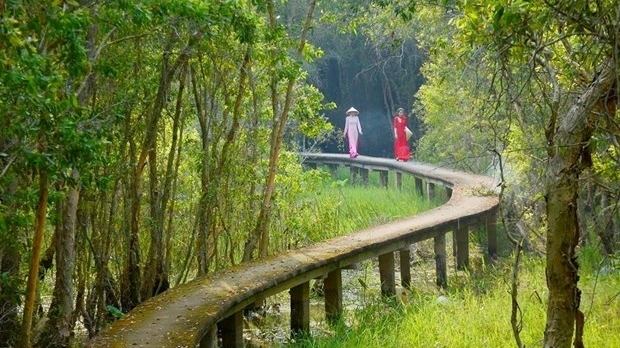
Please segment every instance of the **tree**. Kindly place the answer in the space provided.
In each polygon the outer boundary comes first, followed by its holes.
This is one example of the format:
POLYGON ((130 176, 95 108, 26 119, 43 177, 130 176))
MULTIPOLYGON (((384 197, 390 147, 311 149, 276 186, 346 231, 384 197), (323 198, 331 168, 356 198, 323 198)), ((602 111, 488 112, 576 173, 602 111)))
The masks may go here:
MULTIPOLYGON (((476 109, 480 115, 490 114, 480 107, 493 106, 488 128, 499 141, 480 145, 501 155, 507 168, 519 168, 510 150, 528 145, 528 150, 545 157, 543 161, 531 161, 527 164, 533 173, 544 172, 543 185, 531 191, 545 197, 547 277, 549 292, 544 347, 569 347, 574 337, 574 346, 582 346, 583 315, 580 311, 579 269, 577 248, 581 237, 578 194, 584 186, 583 171, 594 171, 595 176, 601 177, 594 165, 610 147, 599 146, 598 138, 615 139, 616 127, 608 125, 616 123, 618 49, 616 44, 618 23, 617 8, 612 2, 561 1, 548 3, 493 1, 482 4, 456 1, 447 12, 452 14, 455 27, 454 40, 449 50, 464 63, 463 68, 477 67, 478 76, 487 81, 484 85, 493 104, 486 103, 487 97, 479 98, 482 102, 476 109)), ((439 56, 447 51, 440 46, 434 46, 439 56)), ((422 100, 430 101, 428 93, 422 100)), ((424 112, 433 113, 428 107, 424 112)))
MULTIPOLYGON (((69 346, 75 335, 75 324, 81 315, 90 336, 150 296, 165 290, 173 274, 177 284, 191 277, 240 262, 248 230, 258 224, 257 208, 279 188, 275 206, 264 211, 266 230, 276 225, 271 218, 294 206, 293 197, 299 190, 278 183, 274 176, 264 181, 271 155, 272 175, 282 169, 304 181, 297 156, 281 154, 301 130, 316 137, 326 122, 317 112, 322 106, 320 93, 303 82, 298 54, 313 55, 313 50, 295 52, 293 60, 288 52, 289 32, 265 26, 266 1, 202 2, 145 0, 130 2, 91 1, 55 3, 33 6, 26 2, 0 3, 0 71, 0 323, 0 339, 14 346, 21 339, 22 346, 41 345, 69 346), (50 304, 39 300, 40 284, 55 280, 50 304), (278 92, 289 90, 286 111, 281 123, 273 124, 281 115, 278 92), (274 149, 269 145, 272 128, 278 130, 274 149), (272 77, 278 88, 271 94, 272 77), (265 47, 279 53, 272 58, 265 47), (28 274, 22 260, 28 259, 28 274)), ((269 239, 261 250, 289 247, 293 243, 285 239, 275 248, 269 239)))
MULTIPOLYGON (((82 143, 89 137, 88 132, 81 132, 76 126, 82 119, 83 114, 72 91, 74 82, 78 83, 84 75, 85 69, 81 43, 69 34, 80 30, 85 23, 83 14, 53 6, 44 10, 38 9, 34 11, 23 4, 10 7, 7 20, 2 23, 8 34, 6 53, 3 62, 4 80, 3 99, 15 105, 6 104, 1 113, 9 118, 3 120, 8 128, 6 147, 2 150, 8 152, 11 164, 4 170, 14 170, 13 163, 30 173, 39 183, 37 194, 36 215, 33 228, 31 253, 21 329, 20 345, 26 347, 31 345, 31 332, 36 302, 40 255, 45 237, 48 200, 52 193, 61 192, 65 189, 72 192, 76 184, 70 169, 80 167, 76 154, 83 151, 82 143), (16 23, 22 24, 24 31, 15 29, 16 23), (48 31, 54 34, 47 36, 39 34, 48 31), (57 35, 62 32, 70 35, 57 35)), ((29 182, 14 176, 18 190, 28 190, 29 182)), ((71 271, 71 253, 56 258, 62 262, 67 261, 65 270, 71 271)), ((63 307, 64 319, 71 315, 71 304, 67 310, 66 305, 59 305, 55 308, 63 307)), ((71 276, 67 279, 64 273, 58 275, 59 282, 71 282, 71 276)), ((73 233, 69 223, 64 236, 73 233)), ((57 299, 66 300, 65 294, 57 293, 57 299)), ((70 239, 63 239, 72 248, 70 239)), ((69 288, 69 301, 73 301, 71 295, 69 288)), ((73 207, 77 206, 77 201, 73 201, 73 207)), ((7 341, 12 341, 14 337, 9 337, 7 341)), ((74 214, 68 211, 67 216, 74 214)))
POLYGON ((581 292, 578 287, 579 269, 576 252, 580 237, 580 229, 577 211, 580 176, 583 170, 591 165, 591 157, 589 143, 598 124, 599 112, 608 115, 616 115, 617 63, 610 59, 603 61, 593 80, 573 105, 559 121, 549 140, 549 166, 546 185, 547 189, 546 202, 548 223, 546 273, 549 292, 549 302, 547 306, 547 322, 545 332, 545 347, 569 347, 575 330, 574 346, 583 347, 582 339, 584 320, 584 316, 580 309, 581 292))
MULTIPOLYGON (((258 216, 256 224, 245 245, 243 260, 248 262, 251 258, 257 246, 260 258, 268 255, 270 217, 272 212, 271 203, 274 193, 275 181, 283 139, 284 132, 295 95, 295 89, 300 73, 296 65, 292 62, 287 62, 287 59, 282 59, 285 52, 277 40, 271 43, 272 56, 284 63, 289 63, 282 67, 275 63, 271 67, 284 70, 285 75, 274 73, 270 83, 272 124, 270 143, 268 174, 265 184, 258 216), (279 96, 282 92, 279 87, 279 78, 283 80, 285 90, 282 101, 279 96)), ((304 55, 307 35, 311 25, 316 4, 316 0, 312 0, 309 5, 297 47, 297 54, 304 55)), ((275 33, 279 30, 277 22, 275 3, 271 0, 267 0, 267 6, 269 29, 275 33)))

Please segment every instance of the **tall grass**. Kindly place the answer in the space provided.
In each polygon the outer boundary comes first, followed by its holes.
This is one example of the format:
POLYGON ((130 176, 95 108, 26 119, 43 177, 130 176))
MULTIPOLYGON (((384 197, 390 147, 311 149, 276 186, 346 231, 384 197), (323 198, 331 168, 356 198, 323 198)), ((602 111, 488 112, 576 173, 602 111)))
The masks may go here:
MULTIPOLYGON (((291 345, 295 347, 320 348, 342 347, 353 348, 455 347, 516 347, 510 322, 511 300, 509 292, 512 260, 508 258, 477 273, 461 272, 457 278, 453 276, 446 291, 435 290, 429 287, 407 292, 396 301, 374 301, 352 314, 354 319, 334 326, 330 335, 302 339, 291 345)), ((586 317, 584 341, 586 347, 620 347, 620 268, 605 262, 597 265, 584 265, 579 285, 583 292, 581 308, 586 317)), ((526 257, 521 263, 518 300, 522 315, 521 341, 528 347, 541 346, 544 332, 547 295, 544 274, 544 259, 526 257)))
POLYGON ((320 182, 317 188, 305 193, 299 200, 298 206, 291 215, 281 219, 286 226, 280 229, 287 232, 282 233, 282 243, 293 241, 287 248, 297 247, 351 233, 364 228, 381 224, 423 212, 439 205, 446 201, 447 197, 439 195, 436 199, 430 200, 417 194, 414 185, 414 179, 406 175, 402 175, 402 185, 400 189, 396 187, 393 176, 389 178, 390 182, 387 187, 380 187, 379 182, 379 173, 371 172, 366 185, 350 182, 348 170, 339 169, 330 176, 320 182))

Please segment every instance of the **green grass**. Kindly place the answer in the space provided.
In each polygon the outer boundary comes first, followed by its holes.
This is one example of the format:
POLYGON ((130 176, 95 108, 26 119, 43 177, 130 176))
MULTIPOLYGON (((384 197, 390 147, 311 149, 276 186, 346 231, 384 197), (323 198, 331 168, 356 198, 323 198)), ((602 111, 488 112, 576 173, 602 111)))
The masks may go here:
POLYGON ((448 197, 442 196, 430 200, 417 194, 414 185, 414 179, 406 175, 402 175, 402 185, 400 189, 396 187, 394 174, 390 174, 388 187, 379 187, 379 174, 375 172, 370 173, 367 185, 351 183, 348 178, 348 172, 341 169, 334 173, 332 177, 323 181, 319 188, 307 193, 300 200, 294 214, 287 215, 284 221, 287 228, 283 230, 280 244, 288 243, 293 240, 292 247, 299 247, 331 238, 351 233, 364 228, 378 225, 420 213, 438 206, 445 202, 448 197))
MULTIPOLYGON (((361 310, 351 314, 354 318, 335 326, 328 335, 318 335, 295 342, 291 347, 324 348, 337 347, 358 348, 449 347, 516 347, 510 322, 511 306, 509 291, 512 261, 508 258, 493 266, 488 266, 476 274, 461 273, 457 278, 452 275, 448 290, 443 292, 427 287, 417 291, 408 292, 396 302, 377 301, 369 303, 361 310)), ((581 308, 586 317, 584 341, 586 347, 620 347, 620 269, 616 268, 604 273, 595 273, 583 267, 585 274, 581 278, 580 287, 583 291, 581 308)), ((544 274, 544 259, 524 259, 520 272, 518 300, 522 313, 521 341, 528 347, 541 346, 543 338, 547 295, 544 274)))

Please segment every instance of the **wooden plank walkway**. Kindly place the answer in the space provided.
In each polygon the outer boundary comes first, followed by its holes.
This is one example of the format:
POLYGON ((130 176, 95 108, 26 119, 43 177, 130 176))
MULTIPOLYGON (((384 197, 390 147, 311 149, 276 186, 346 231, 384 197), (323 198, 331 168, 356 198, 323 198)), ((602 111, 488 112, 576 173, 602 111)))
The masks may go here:
MULTIPOLYGON (((494 190, 493 180, 489 177, 474 175, 414 162, 397 162, 393 160, 360 156, 351 160, 347 155, 325 154, 305 154, 305 164, 320 163, 349 166, 353 172, 378 171, 412 175, 426 184, 425 192, 431 195, 436 185, 444 186, 452 196, 446 204, 427 212, 378 226, 264 259, 239 265, 173 288, 144 302, 122 318, 112 323, 88 343, 88 347, 190 347, 213 348, 218 346, 217 332, 219 327, 223 347, 242 347, 243 309, 261 299, 291 289, 291 332, 309 331, 307 304, 310 280, 326 276, 326 315, 336 318, 341 308, 342 285, 339 281, 340 269, 357 262, 378 257, 382 266, 382 293, 388 297, 394 293, 394 277, 388 273, 394 271, 394 252, 402 252, 414 243, 434 238, 437 267, 437 283, 441 286, 446 284, 445 234, 453 231, 459 246, 457 253, 457 265, 467 268, 469 228, 481 226, 487 229, 489 243, 488 250, 490 255, 496 254, 495 229, 495 217, 499 202, 494 190)), ((404 274, 400 278, 405 279, 411 276, 404 274)))

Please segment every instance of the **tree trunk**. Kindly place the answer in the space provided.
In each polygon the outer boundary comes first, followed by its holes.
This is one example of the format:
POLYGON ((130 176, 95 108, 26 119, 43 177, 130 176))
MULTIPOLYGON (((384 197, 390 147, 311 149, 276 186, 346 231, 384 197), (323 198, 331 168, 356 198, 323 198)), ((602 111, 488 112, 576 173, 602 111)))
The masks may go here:
POLYGON ((241 109, 245 96, 246 82, 251 65, 251 44, 247 45, 237 76, 231 76, 217 77, 224 80, 236 81, 237 87, 236 91, 224 91, 226 98, 235 97, 232 110, 218 110, 218 105, 207 106, 209 100, 217 100, 217 95, 224 86, 219 86, 207 91, 201 91, 195 74, 192 73, 192 91, 199 123, 203 155, 200 172, 201 186, 201 196, 197 211, 198 224, 196 253, 198 265, 198 276, 208 273, 212 259, 217 259, 217 242, 219 237, 217 227, 217 221, 213 213, 218 208, 217 196, 223 185, 227 185, 222 179, 229 177, 229 173, 234 171, 230 164, 234 147, 241 124, 240 120, 242 113, 241 109), (208 114, 217 115, 221 112, 221 118, 207 116, 208 114), (223 137, 223 141, 214 143, 213 140, 223 137), (225 120, 218 124, 218 119, 225 120))
POLYGON ((150 213, 148 227, 150 238, 149 249, 147 257, 144 263, 144 266, 142 282, 141 299, 143 301, 153 296, 155 289, 156 276, 162 272, 162 252, 163 230, 162 192, 158 170, 159 163, 158 152, 159 141, 155 140, 152 145, 148 153, 149 177, 149 211, 150 213))
POLYGON ((610 204, 609 193, 606 188, 598 186, 598 190, 600 191, 601 197, 599 211, 596 218, 597 222, 596 227, 605 254, 612 255, 616 252, 616 241, 614 234, 616 230, 613 217, 613 213, 616 208, 610 204))
POLYGON ((569 348, 576 327, 575 347, 583 346, 580 334, 583 326, 583 315, 579 310, 581 292, 578 287, 578 265, 575 250, 579 241, 579 226, 577 214, 577 197, 579 189, 579 176, 589 159, 588 144, 597 121, 594 109, 615 93, 616 72, 614 63, 610 59, 604 65, 593 81, 565 116, 558 121, 558 128, 549 140, 549 166, 546 179, 546 195, 548 226, 546 252, 546 275, 549 297, 547 308, 547 318, 544 339, 544 348, 569 348))
MULTIPOLYGON (((37 347, 68 347, 73 333, 74 322, 73 317, 73 298, 74 294, 73 281, 73 277, 75 266, 75 236, 78 204, 79 198, 79 187, 71 187, 66 200, 62 205, 62 221, 56 237, 56 269, 55 284, 52 301, 47 315, 48 319, 40 336, 36 343, 37 347)), ((74 170, 74 176, 76 176, 78 171, 74 170)))
POLYGON ((156 144, 150 152, 150 174, 151 216, 152 220, 151 235, 151 242, 149 250, 148 258, 145 264, 143 289, 142 294, 144 300, 167 290, 170 285, 166 264, 164 242, 164 233, 165 215, 171 195, 172 180, 173 182, 175 154, 177 153, 178 137, 180 130, 182 107, 186 76, 186 71, 187 63, 181 69, 175 112, 173 121, 172 138, 167 160, 166 169, 164 176, 163 185, 158 185, 159 182, 156 167, 156 144))
MULTIPOLYGON (((90 337, 94 336, 97 332, 105 326, 107 313, 105 305, 109 303, 117 308, 121 307, 115 296, 116 281, 110 275, 107 262, 110 258, 110 248, 112 236, 111 235, 114 230, 114 221, 119 213, 119 202, 121 194, 119 188, 119 180, 116 180, 110 189, 101 191, 88 201, 97 201, 97 204, 90 204, 85 214, 89 215, 91 232, 88 242, 92 255, 94 271, 94 280, 86 297, 84 310, 90 320, 85 319, 84 325, 90 337), (109 297, 114 300, 108 301, 109 297)), ((81 201, 84 202, 86 193, 82 193, 81 201)), ((119 153, 125 153, 122 149, 119 153)))
MULTIPOLYGON (((273 123, 270 144, 270 152, 268 174, 262 196, 262 202, 255 227, 248 238, 245 244, 244 249, 243 262, 248 261, 253 258, 253 255, 258 245, 259 253, 259 257, 264 257, 268 255, 269 237, 269 227, 271 220, 271 202, 275 189, 275 179, 277 171, 285 127, 287 122, 294 94, 294 86, 297 81, 297 78, 289 78, 283 103, 281 103, 278 96, 280 92, 277 87, 277 81, 274 79, 271 84, 271 92, 273 119, 273 123)), ((310 28, 316 4, 316 0, 312 0, 309 5, 297 52, 302 53, 305 47, 307 34, 310 28)), ((270 27, 275 31, 276 25, 275 4, 269 0, 267 6, 269 15, 270 27)))
POLYGON ((25 348, 30 348, 31 344, 32 323, 36 294, 38 275, 38 270, 46 217, 49 194, 49 185, 48 174, 43 168, 39 175, 39 199, 37 205, 35 223, 35 231, 33 239, 32 255, 31 255, 29 272, 26 289, 20 339, 20 347, 25 348))
MULTIPOLYGON (((120 294, 121 310, 126 311, 131 310, 138 304, 139 300, 140 280, 141 278, 139 266, 140 259, 139 246, 139 213, 140 209, 138 188, 137 175, 137 170, 132 170, 129 179, 128 196, 126 200, 128 207, 126 214, 126 220, 129 220, 129 224, 126 229, 125 239, 126 247, 126 253, 124 263, 124 268, 121 275, 120 294)), ((136 146, 134 140, 129 138, 129 150, 132 164, 136 158, 136 146)), ((127 128, 128 133, 130 128, 127 128)))
MULTIPOLYGON (((146 119, 146 132, 137 161, 133 169, 133 176, 131 180, 131 204, 132 208, 131 215, 131 224, 127 259, 123 276, 122 295, 122 306, 124 311, 131 310, 141 302, 142 276, 140 268, 140 245, 139 240, 140 218, 142 191, 142 177, 150 152, 155 150, 156 140, 159 122, 166 100, 172 78, 179 67, 188 57, 189 52, 187 47, 177 59, 174 65, 170 66, 169 61, 169 51, 167 47, 164 51, 157 94, 153 106, 146 119)), ((148 163, 153 167, 157 163, 148 163)))
POLYGON ((192 90, 201 139, 201 150, 202 152, 200 170, 200 185, 201 194, 196 211, 196 219, 195 230, 192 235, 196 235, 196 256, 198 268, 197 275, 203 275, 207 273, 209 268, 208 237, 208 231, 211 221, 210 207, 214 199, 213 194, 210 190, 212 157, 209 149, 209 145, 212 135, 212 130, 207 116, 206 105, 202 104, 204 99, 199 87, 194 69, 190 69, 191 76, 192 90))

